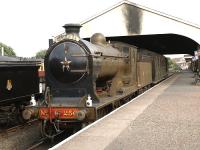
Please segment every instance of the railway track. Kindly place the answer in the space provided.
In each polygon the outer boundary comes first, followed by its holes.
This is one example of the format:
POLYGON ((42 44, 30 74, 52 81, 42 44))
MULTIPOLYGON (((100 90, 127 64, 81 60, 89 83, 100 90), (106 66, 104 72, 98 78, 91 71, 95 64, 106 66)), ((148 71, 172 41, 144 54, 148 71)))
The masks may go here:
POLYGON ((66 130, 68 131, 63 131, 63 132, 54 137, 54 139, 42 138, 35 142, 26 149, 28 150, 45 150, 52 147, 60 142, 65 139, 69 137, 75 133, 71 130, 66 130))
POLYGON ((42 147, 42 143, 43 144, 49 139, 45 138, 43 138, 34 143, 28 148, 26 149, 29 150, 33 150, 37 148, 38 149, 41 145, 42 147))
POLYGON ((26 148, 33 144, 34 141, 36 141, 41 138, 40 129, 40 122, 37 120, 32 120, 23 124, 19 125, 9 128, 5 129, 1 129, 0 134, 0 150, 2 149, 10 150, 14 149, 19 150, 28 149, 26 148))
POLYGON ((6 133, 6 134, 11 132, 15 132, 20 129, 27 127, 25 126, 30 126, 35 124, 39 122, 37 119, 35 119, 30 121, 29 121, 25 123, 11 127, 7 128, 4 128, 0 129, 0 135, 6 133))

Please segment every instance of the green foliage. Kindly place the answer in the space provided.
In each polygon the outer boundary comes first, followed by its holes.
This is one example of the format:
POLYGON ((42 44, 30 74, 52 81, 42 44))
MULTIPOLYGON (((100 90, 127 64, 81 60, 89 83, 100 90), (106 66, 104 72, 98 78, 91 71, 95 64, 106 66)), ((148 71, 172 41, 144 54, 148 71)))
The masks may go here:
POLYGON ((181 70, 180 66, 179 66, 169 58, 167 58, 168 62, 169 71, 170 70, 177 71, 181 70))
POLYGON ((40 50, 40 51, 36 53, 36 58, 39 59, 44 59, 45 55, 47 50, 40 50))
POLYGON ((167 56, 168 63, 168 67, 171 68, 172 68, 173 64, 173 61, 169 58, 167 56))
POLYGON ((16 56, 16 54, 13 49, 12 47, 11 49, 11 47, 4 44, 0 42, 0 53, 3 46, 4 48, 4 55, 9 56, 16 56))

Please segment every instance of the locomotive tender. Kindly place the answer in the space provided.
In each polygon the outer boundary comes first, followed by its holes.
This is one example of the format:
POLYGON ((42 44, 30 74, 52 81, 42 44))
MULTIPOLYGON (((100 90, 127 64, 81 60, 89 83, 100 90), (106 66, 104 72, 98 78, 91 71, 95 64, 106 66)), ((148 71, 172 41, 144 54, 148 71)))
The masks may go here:
POLYGON ((165 57, 150 51, 138 48, 133 45, 119 42, 107 42, 105 37, 99 33, 94 34, 91 38, 90 42, 79 38, 80 25, 74 24, 68 24, 64 26, 66 33, 65 39, 50 46, 45 57, 45 62, 46 90, 44 103, 33 110, 29 110, 30 116, 38 112, 38 118, 42 120, 43 124, 42 131, 45 136, 52 137, 61 130, 71 126, 74 127, 94 121, 108 113, 131 99, 136 95, 147 88, 167 77, 167 60, 165 57))
POLYGON ((1 79, 0 86, 0 124, 4 124, 6 123, 7 125, 22 121, 22 112, 25 108, 25 106, 30 105, 30 103, 31 97, 39 95, 39 82, 38 73, 39 63, 34 61, 22 61, 17 58, 10 57, 6 56, 0 56, 0 81, 1 79))

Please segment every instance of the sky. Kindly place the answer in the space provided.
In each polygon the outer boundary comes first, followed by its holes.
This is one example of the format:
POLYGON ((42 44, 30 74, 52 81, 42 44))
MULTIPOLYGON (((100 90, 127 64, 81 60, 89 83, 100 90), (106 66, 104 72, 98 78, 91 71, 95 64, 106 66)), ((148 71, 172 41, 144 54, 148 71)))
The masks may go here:
MULTIPOLYGON (((121 1, 122 0, 0 0, 1 7, 0 8, 0 42, 12 47, 18 56, 26 57, 30 57, 35 56, 36 52, 48 48, 48 39, 52 38, 52 37, 64 32, 63 25, 67 23, 79 23, 96 14, 112 6, 121 1)), ((200 25, 200 21, 199 4, 197 0, 143 0, 128 0, 130 1, 143 6, 177 17, 195 24, 200 25)))

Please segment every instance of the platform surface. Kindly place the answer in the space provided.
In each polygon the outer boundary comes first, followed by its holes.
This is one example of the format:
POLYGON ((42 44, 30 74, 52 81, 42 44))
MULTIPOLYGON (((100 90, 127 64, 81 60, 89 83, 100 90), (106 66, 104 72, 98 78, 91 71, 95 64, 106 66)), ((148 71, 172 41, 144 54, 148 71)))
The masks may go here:
POLYGON ((181 150, 200 150, 200 86, 195 86, 194 83, 193 73, 185 72, 173 76, 132 101, 120 109, 87 128, 71 138, 67 139, 51 149, 66 150, 103 150, 101 149, 110 150, 181 150))

